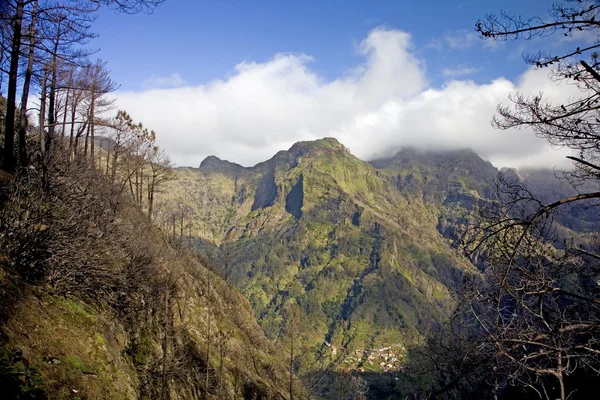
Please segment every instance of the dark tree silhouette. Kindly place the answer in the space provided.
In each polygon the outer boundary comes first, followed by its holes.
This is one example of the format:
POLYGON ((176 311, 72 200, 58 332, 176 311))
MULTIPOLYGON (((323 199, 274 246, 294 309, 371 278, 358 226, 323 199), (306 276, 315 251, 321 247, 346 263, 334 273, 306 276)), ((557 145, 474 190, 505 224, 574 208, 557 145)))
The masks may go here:
POLYGON ((468 256, 483 256, 483 281, 477 278, 462 300, 461 321, 478 333, 472 337, 473 348, 477 351, 478 368, 490 368, 493 385, 500 391, 519 386, 531 395, 537 393, 541 398, 577 396, 576 389, 600 372, 600 256, 596 253, 597 239, 595 234, 577 235, 557 225, 552 217, 563 207, 575 203, 596 206, 600 193, 600 111, 600 59, 595 50, 600 46, 600 4, 578 1, 553 5, 548 19, 536 17, 527 19, 508 13, 487 16, 475 25, 480 36, 494 40, 553 38, 559 35, 572 37, 573 48, 557 55, 541 51, 524 57, 526 62, 536 68, 548 68, 551 79, 575 84, 581 91, 580 97, 561 104, 548 103, 542 94, 531 96, 519 93, 511 96, 512 106, 500 106, 492 124, 499 129, 530 128, 551 145, 572 150, 573 169, 561 173, 578 191, 573 195, 548 203, 538 200, 516 177, 500 176, 498 180, 498 200, 479 210, 463 233, 462 246, 468 256), (595 37, 592 43, 585 43, 591 34, 595 37))

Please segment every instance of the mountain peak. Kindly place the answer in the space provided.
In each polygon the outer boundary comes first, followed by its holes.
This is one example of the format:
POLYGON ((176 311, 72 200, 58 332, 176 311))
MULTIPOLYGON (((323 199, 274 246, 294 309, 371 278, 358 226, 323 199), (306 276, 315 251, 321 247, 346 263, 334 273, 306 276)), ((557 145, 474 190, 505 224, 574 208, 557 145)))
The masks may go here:
POLYGON ((393 166, 412 164, 416 162, 440 166, 459 162, 462 163, 485 164, 486 168, 492 165, 482 159, 475 151, 470 148, 466 148, 455 150, 422 150, 411 147, 404 147, 397 152, 394 156, 387 158, 377 159, 369 162, 376 168, 381 169, 393 166))
POLYGON ((200 164, 199 168, 205 172, 238 173, 246 168, 238 164, 223 160, 213 155, 210 155, 203 160, 200 164))
POLYGON ((342 151, 343 152, 347 151, 346 147, 341 144, 338 140, 332 137, 324 138, 312 141, 304 141, 296 142, 289 150, 290 153, 300 156, 307 155, 313 155, 324 154, 342 151))
POLYGON ((214 155, 209 155, 201 162, 200 167, 200 168, 205 167, 217 164, 224 161, 220 159, 220 158, 214 155))

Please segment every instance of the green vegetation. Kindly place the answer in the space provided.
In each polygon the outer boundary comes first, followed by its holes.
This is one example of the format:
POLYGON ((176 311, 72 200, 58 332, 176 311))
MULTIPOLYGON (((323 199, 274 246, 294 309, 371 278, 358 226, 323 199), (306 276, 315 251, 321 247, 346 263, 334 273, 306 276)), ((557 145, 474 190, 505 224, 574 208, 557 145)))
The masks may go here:
POLYGON ((74 319, 80 322, 85 321, 92 324, 96 322, 97 320, 96 316, 92 315, 87 311, 85 309, 82 305, 71 299, 67 298, 60 298, 60 305, 66 308, 69 312, 73 314, 74 319))
POLYGON ((79 372, 81 372, 85 371, 87 367, 86 366, 84 362, 82 361, 76 356, 70 355, 72 356, 67 356, 63 359, 68 365, 79 372))
MULTIPOLYGON (((190 234, 201 240, 203 249, 211 242, 214 250, 210 251, 215 263, 227 266, 227 278, 247 297, 267 337, 276 340, 282 335, 283 311, 292 302, 298 304, 302 329, 297 341, 304 350, 295 362, 301 373, 309 373, 314 369, 339 364, 342 352, 333 356, 324 343, 347 349, 365 348, 373 342, 382 347, 398 343, 418 343, 423 339, 413 332, 424 334, 440 325, 454 307, 451 295, 461 283, 464 273, 474 269, 448 246, 448 242, 437 230, 438 220, 444 217, 442 192, 429 196, 425 186, 436 180, 439 187, 447 185, 447 164, 428 165, 431 157, 419 164, 412 161, 379 170, 353 156, 334 139, 296 143, 288 152, 280 152, 272 159, 253 168, 243 168, 212 158, 197 169, 176 169, 176 178, 158 201, 166 207, 179 201, 191 210, 185 223, 192 227, 190 234), (396 182, 397 176, 408 176, 415 167, 427 171, 428 183, 418 177, 419 185, 399 188, 396 182), (271 179, 277 195, 270 204, 254 209, 255 199, 264 197, 265 179, 271 179), (290 203, 290 195, 302 189, 302 201, 290 203), (235 197, 236 187, 244 186, 244 197, 235 197), (222 228, 217 232, 202 228, 216 225, 222 228), (182 199, 184 189, 188 200, 182 199)), ((477 166, 461 167, 462 163, 488 165, 472 154, 459 152, 446 161, 454 167, 454 180, 463 179, 462 190, 483 190, 484 182, 479 175, 467 175, 477 166)))

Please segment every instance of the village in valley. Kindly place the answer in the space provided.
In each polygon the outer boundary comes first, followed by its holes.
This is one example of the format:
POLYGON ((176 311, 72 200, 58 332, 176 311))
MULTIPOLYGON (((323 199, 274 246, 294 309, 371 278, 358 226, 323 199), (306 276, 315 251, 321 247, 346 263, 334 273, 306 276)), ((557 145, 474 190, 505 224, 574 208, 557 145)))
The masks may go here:
POLYGON ((332 356, 340 356, 342 360, 342 368, 362 372, 395 372, 401 370, 403 362, 406 356, 406 349, 404 345, 399 344, 373 349, 364 349, 348 350, 343 347, 338 347, 327 342, 324 344, 330 348, 332 356))

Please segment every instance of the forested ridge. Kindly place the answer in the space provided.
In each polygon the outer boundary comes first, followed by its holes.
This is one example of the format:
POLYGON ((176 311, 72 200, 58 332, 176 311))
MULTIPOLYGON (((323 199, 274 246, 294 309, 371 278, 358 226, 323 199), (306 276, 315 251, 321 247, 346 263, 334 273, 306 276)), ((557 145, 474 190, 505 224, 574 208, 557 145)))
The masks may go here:
POLYGON ((597 33, 600 5, 576 0, 553 6, 548 15, 528 19, 509 13, 491 14, 476 23, 475 30, 483 40, 523 40, 563 36, 575 46, 564 54, 536 53, 524 58, 534 68, 548 70, 550 79, 576 85, 581 96, 556 105, 541 94, 513 93, 510 104, 499 106, 492 123, 498 129, 526 129, 556 147, 570 150, 571 170, 498 169, 471 150, 435 151, 401 147, 393 156, 366 162, 356 157, 335 138, 299 142, 250 168, 209 156, 196 168, 174 166, 166 152, 157 145, 158 133, 118 107, 113 93, 118 89, 105 62, 86 49, 94 37, 93 22, 102 8, 128 14, 153 12, 163 0, 7 0, 0 7, 0 391, 15 399, 90 399, 113 398, 182 399, 348 399, 411 398, 584 399, 598 383, 600 347, 598 245, 598 103, 600 88, 598 42, 577 46, 581 33, 597 33))

